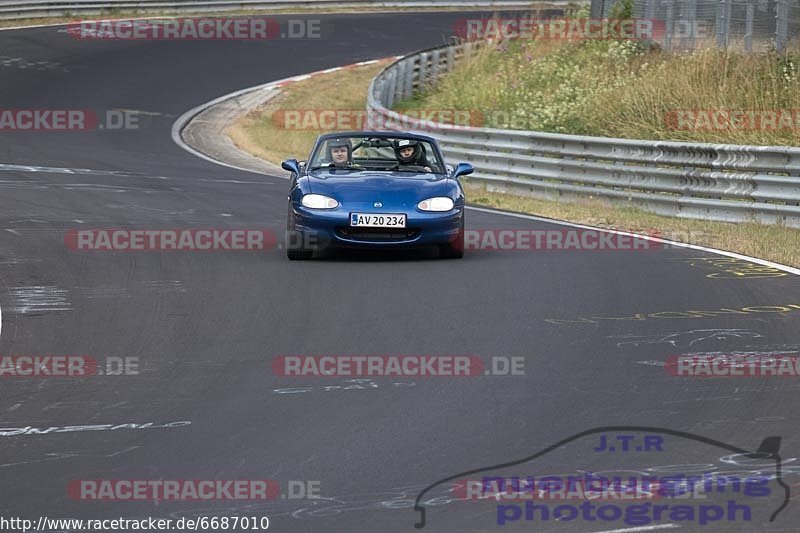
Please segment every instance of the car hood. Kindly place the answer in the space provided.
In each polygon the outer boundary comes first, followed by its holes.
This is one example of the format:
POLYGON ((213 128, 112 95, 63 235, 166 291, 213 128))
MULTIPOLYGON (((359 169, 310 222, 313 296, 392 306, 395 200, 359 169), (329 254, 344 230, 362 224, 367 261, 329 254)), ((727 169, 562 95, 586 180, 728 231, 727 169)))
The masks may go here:
POLYGON ((311 192, 335 198, 341 202, 356 203, 371 203, 377 201, 395 204, 414 204, 429 197, 447 195, 451 188, 448 178, 441 174, 401 172, 362 172, 311 172, 308 181, 311 192))

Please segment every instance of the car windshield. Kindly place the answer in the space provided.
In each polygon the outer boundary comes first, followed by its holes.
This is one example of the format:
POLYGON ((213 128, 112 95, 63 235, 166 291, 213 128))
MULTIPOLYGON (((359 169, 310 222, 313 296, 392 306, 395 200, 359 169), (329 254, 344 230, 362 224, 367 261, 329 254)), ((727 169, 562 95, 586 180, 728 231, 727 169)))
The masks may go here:
POLYGON ((431 142, 407 136, 390 137, 345 136, 325 139, 318 144, 308 164, 309 171, 325 168, 347 169, 355 172, 365 170, 376 171, 422 173, 444 173, 445 165, 440 159, 431 142))

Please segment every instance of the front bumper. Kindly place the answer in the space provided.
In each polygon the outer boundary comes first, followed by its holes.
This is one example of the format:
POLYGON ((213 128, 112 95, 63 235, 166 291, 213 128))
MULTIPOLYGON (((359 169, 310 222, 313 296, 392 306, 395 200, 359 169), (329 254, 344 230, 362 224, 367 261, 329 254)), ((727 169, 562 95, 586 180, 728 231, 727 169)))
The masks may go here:
POLYGON ((321 246, 333 246, 367 248, 400 248, 444 244, 454 241, 461 231, 464 212, 463 206, 459 206, 448 212, 430 212, 393 210, 385 207, 379 211, 374 209, 349 209, 341 207, 331 210, 313 210, 293 202, 292 207, 294 214, 296 231, 303 236, 305 242, 318 241, 321 246), (382 214, 406 214, 406 228, 362 228, 350 226, 350 212, 382 214))

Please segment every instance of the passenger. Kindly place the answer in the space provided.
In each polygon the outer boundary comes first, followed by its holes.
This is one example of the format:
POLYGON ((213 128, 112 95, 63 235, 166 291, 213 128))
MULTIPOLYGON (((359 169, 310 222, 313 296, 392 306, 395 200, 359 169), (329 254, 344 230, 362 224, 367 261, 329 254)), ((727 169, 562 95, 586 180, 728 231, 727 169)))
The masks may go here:
POLYGON ((400 166, 414 166, 423 168, 427 172, 432 172, 426 157, 423 147, 418 140, 412 139, 398 139, 394 141, 394 152, 400 166))

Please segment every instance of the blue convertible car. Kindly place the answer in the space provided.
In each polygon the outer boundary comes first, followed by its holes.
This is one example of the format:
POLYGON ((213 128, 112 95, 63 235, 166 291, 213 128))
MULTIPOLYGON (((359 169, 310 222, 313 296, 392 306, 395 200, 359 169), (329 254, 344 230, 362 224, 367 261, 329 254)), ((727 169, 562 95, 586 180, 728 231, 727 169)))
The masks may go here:
POLYGON ((292 173, 289 198, 287 229, 287 253, 290 260, 309 259, 315 250, 321 250, 329 246, 381 249, 429 246, 437 246, 441 257, 458 258, 463 257, 465 196, 458 178, 474 171, 469 164, 461 163, 454 169, 447 166, 434 139, 421 135, 390 132, 351 132, 321 135, 318 139, 307 162, 300 163, 294 159, 283 161, 282 168, 292 173))

